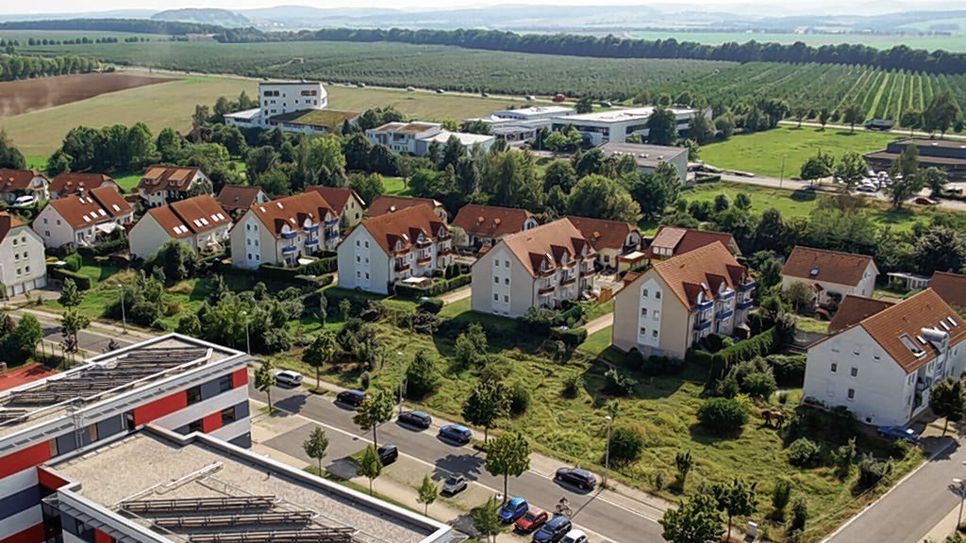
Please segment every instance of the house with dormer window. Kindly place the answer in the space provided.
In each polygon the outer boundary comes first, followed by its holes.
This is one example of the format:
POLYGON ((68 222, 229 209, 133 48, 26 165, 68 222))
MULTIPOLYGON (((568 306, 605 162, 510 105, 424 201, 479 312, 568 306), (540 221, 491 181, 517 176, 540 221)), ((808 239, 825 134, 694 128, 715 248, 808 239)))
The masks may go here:
POLYGON ((879 271, 871 256, 797 246, 792 251, 785 263, 782 272, 782 290, 786 292, 795 282, 802 282, 810 286, 815 291, 815 303, 820 306, 840 303, 847 294, 868 297, 872 296, 879 271))
POLYGON ((443 270, 454 262, 453 237, 448 227, 434 212, 430 206, 418 205, 375 217, 364 219, 346 238, 338 248, 338 285, 343 288, 356 289, 388 295, 395 283, 433 277, 433 272, 443 270))
POLYGON ((149 209, 130 231, 128 237, 130 253, 134 258, 148 259, 166 243, 173 240, 181 241, 198 254, 204 256, 220 254, 225 250, 232 221, 228 212, 210 195, 204 194, 159 207, 149 209))
POLYGON ((46 247, 59 247, 70 245, 75 247, 92 246, 112 237, 117 230, 125 228, 133 223, 134 209, 118 192, 113 186, 95 188, 84 192, 49 201, 32 223, 33 230, 42 237, 46 247))
POLYGON ((597 254, 591 243, 569 219, 565 218, 520 232, 504 236, 472 266, 472 308, 476 311, 517 318, 525 315, 531 307, 546 308, 559 308, 564 301, 575 301, 592 297, 593 280, 597 273, 595 262, 597 254))
POLYGON ((844 406, 864 423, 878 425, 905 425, 927 410, 932 388, 940 381, 948 377, 958 378, 966 369, 966 323, 940 295, 930 288, 897 303, 892 303, 855 296, 847 296, 843 301, 830 329, 833 334, 808 348, 804 387, 804 399, 830 407, 844 406))
POLYGON ((613 344, 623 351, 637 350, 644 356, 664 356, 683 359, 688 349, 710 334, 731 336, 744 326, 753 307, 753 293, 756 283, 722 243, 713 243, 657 263, 642 274, 629 273, 624 279, 625 285, 615 297, 613 344))

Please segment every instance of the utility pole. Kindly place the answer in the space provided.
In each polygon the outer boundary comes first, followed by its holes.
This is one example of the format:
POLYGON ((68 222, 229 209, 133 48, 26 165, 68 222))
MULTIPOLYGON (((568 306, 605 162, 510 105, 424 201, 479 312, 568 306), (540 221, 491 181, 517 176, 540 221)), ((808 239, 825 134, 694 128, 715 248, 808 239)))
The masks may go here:
POLYGON ((607 423, 606 452, 605 453, 605 470, 604 472, 602 488, 606 488, 608 478, 609 470, 609 466, 610 446, 613 418, 609 415, 604 418, 607 423))
POLYGON ((120 288, 120 298, 122 317, 122 333, 127 334, 126 318, 126 314, 124 298, 124 288, 122 285, 120 288))

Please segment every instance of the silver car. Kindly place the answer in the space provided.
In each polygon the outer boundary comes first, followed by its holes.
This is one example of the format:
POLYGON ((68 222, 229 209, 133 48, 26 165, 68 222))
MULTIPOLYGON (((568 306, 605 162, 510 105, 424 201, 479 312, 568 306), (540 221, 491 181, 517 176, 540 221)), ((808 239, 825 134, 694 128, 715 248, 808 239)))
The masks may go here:
POLYGON ((303 377, 300 373, 289 370, 282 370, 275 374, 277 384, 286 386, 295 387, 299 386, 302 383, 303 377))

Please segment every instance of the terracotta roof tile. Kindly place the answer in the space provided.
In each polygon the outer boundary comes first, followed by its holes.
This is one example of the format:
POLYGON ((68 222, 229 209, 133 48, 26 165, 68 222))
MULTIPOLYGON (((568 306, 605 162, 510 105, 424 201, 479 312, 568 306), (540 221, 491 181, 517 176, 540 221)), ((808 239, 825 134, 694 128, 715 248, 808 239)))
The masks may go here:
POLYGON ((638 230, 635 225, 628 223, 594 218, 567 216, 571 223, 580 231, 582 235, 593 247, 598 252, 604 249, 623 249, 629 234, 638 230))
POLYGON ((958 307, 966 307, 966 275, 937 271, 934 274, 930 283, 931 288, 950 305, 958 307))
POLYGON ((0 242, 4 241, 11 230, 25 225, 20 219, 6 212, 0 212, 0 242))
POLYGON ((719 232, 667 226, 662 226, 651 241, 648 252, 650 257, 660 257, 653 253, 653 249, 658 247, 670 250, 673 255, 680 255, 718 241, 731 251, 740 254, 733 236, 729 233, 719 232))
POLYGON ((524 265, 531 276, 537 275, 541 263, 545 262, 551 268, 561 264, 559 259, 564 253, 568 254, 568 259, 572 259, 578 256, 590 256, 596 253, 583 237, 581 233, 567 217, 528 230, 504 236, 500 242, 506 246, 524 265))
POLYGON ((149 209, 148 213, 167 233, 170 237, 178 239, 209 231, 232 222, 227 213, 211 195, 200 195, 167 205, 149 209))
POLYGON ((20 170, 16 169, 0 168, 0 193, 29 190, 30 183, 35 177, 39 176, 43 177, 39 172, 28 170, 20 170))
POLYGON ((87 191, 85 195, 72 195, 52 201, 48 203, 74 230, 113 220, 133 212, 132 206, 117 191, 113 186, 97 188, 87 191))
POLYGON ((365 207, 365 203, 357 193, 353 189, 338 187, 331 187, 319 185, 306 187, 305 192, 314 191, 322 195, 326 200, 341 217, 343 213, 346 205, 350 198, 356 198, 361 207, 365 207))
POLYGON ((468 234, 494 238, 522 231, 526 222, 532 215, 529 211, 522 209, 472 204, 467 204, 461 208, 453 220, 452 225, 461 228, 468 234))
POLYGON ((200 170, 196 167, 169 166, 163 165, 152 165, 147 168, 138 185, 138 189, 146 191, 148 193, 155 193, 163 190, 180 191, 184 191, 188 189, 191 181, 200 170))
POLYGON ((716 295, 721 284, 733 289, 747 278, 747 272, 737 262, 732 254, 721 243, 713 243, 689 252, 654 264, 653 269, 668 285, 677 298, 688 308, 692 308, 696 303, 699 292, 707 297, 716 295))
POLYGON ((306 221, 317 224, 329 217, 329 221, 337 216, 327 201, 318 192, 308 192, 273 200, 252 206, 251 210, 270 231, 274 237, 279 238, 285 226, 293 230, 300 230, 306 221))
POLYGON ((383 195, 375 199, 370 205, 368 209, 368 216, 374 217, 394 212, 414 206, 425 205, 433 209, 441 205, 438 201, 427 198, 414 198, 394 196, 387 196, 383 195))
POLYGON ((359 226, 369 232, 376 242, 388 255, 396 250, 409 248, 420 233, 431 240, 437 239, 441 231, 448 233, 447 227, 435 214, 430 206, 418 205, 382 215, 364 219, 359 226))
POLYGON ((855 286, 861 281, 869 263, 875 264, 871 256, 818 249, 801 246, 796 246, 788 258, 783 268, 781 275, 815 281, 821 281, 844 285, 855 286))
POLYGON ((229 211, 246 210, 257 202, 258 196, 262 192, 262 188, 255 186, 229 185, 225 184, 217 195, 217 201, 224 209, 229 211))
POLYGON ((833 334, 859 323, 866 318, 892 306, 892 302, 848 294, 841 303, 835 315, 829 324, 828 329, 829 334, 833 334))
POLYGON ((103 186, 112 186, 117 187, 117 185, 111 177, 104 174, 92 173, 63 172, 54 177, 50 182, 49 188, 50 192, 55 193, 60 197, 103 186))

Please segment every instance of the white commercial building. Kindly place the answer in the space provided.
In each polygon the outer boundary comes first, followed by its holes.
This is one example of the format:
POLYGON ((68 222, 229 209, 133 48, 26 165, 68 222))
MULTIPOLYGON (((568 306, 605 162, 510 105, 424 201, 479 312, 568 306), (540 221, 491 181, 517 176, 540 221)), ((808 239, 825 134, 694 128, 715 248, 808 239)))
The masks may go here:
POLYGON ((466 148, 467 152, 474 147, 478 146, 487 151, 496 140, 495 136, 446 131, 440 123, 414 121, 412 122, 392 122, 367 130, 366 134, 371 143, 375 145, 384 145, 394 152, 419 156, 428 155, 430 145, 434 142, 444 147, 453 136, 466 148))
POLYGON ((45 248, 43 241, 38 234, 16 217, 5 212, 0 212, 0 290, 0 298, 22 294, 32 290, 46 286, 45 248))
POLYGON ((227 125, 245 128, 271 128, 270 120, 274 117, 280 115, 309 110, 321 110, 326 108, 328 104, 326 91, 321 82, 289 81, 272 81, 259 84, 258 99, 259 107, 238 112, 226 114, 224 118, 227 125))
MULTIPOLYGON (((624 143, 629 136, 638 135, 646 139, 649 134, 647 123, 656 108, 649 106, 635 108, 617 109, 581 114, 554 117, 552 123, 552 131, 559 131, 571 125, 581 134, 585 142, 593 146, 598 146, 609 142, 624 143)), ((710 118, 711 110, 702 111, 691 108, 669 108, 676 118, 678 132, 687 131, 690 127, 691 119, 697 115, 704 115, 710 118)))

